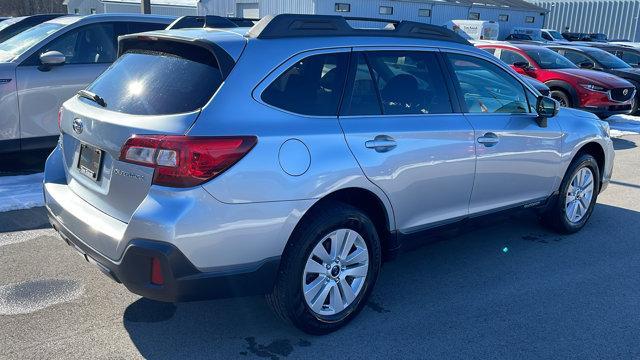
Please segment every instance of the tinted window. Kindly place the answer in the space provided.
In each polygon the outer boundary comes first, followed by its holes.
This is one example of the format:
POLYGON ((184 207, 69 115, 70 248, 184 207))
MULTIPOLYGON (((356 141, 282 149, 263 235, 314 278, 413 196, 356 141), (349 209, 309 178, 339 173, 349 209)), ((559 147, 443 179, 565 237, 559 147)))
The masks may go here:
POLYGON ((525 49, 526 54, 536 62, 540 68, 545 69, 563 69, 576 68, 573 62, 569 61, 568 59, 557 53, 551 50, 545 48, 538 47, 531 49, 525 49))
POLYGON ((372 52, 366 54, 376 84, 379 92, 384 114, 434 114, 451 113, 452 109, 450 100, 443 76, 435 53, 429 52, 411 52, 400 51, 396 52, 372 52))
POLYGON ((621 53, 620 58, 627 63, 631 65, 636 65, 640 64, 640 54, 633 52, 626 52, 626 51, 621 53))
POLYGON ((49 51, 58 51, 65 55, 67 64, 111 63, 115 60, 117 52, 116 35, 113 23, 101 23, 82 27, 68 32, 59 37, 43 47, 37 55, 49 51))
POLYGON ((468 111, 472 113, 524 113, 530 111, 524 87, 511 75, 501 68, 487 61, 473 57, 449 53, 448 58, 452 65, 468 111))
POLYGON ((483 50, 493 55, 495 55, 495 53, 496 49, 494 48, 480 48, 483 50))
POLYGON ((129 23, 128 26, 129 33, 147 32, 148 31, 162 30, 166 28, 168 26, 165 24, 154 23, 146 22, 137 22, 133 23, 129 23))
POLYGON ((603 66, 608 69, 619 69, 630 68, 630 65, 621 60, 617 57, 605 51, 597 49, 589 49, 585 51, 603 66))
POLYGON ((595 63, 593 61, 583 54, 575 51, 567 50, 566 50, 564 54, 564 57, 571 61, 573 63, 577 65, 579 65, 583 63, 588 63, 592 65, 593 66, 595 66, 595 63))
POLYGON ((529 64, 528 60, 521 55, 513 51, 502 49, 501 51, 500 58, 502 61, 510 65, 514 65, 513 64, 518 62, 522 63, 523 62, 529 64))
MULTIPOLYGON (((178 53, 185 57, 174 54, 138 50, 126 53, 122 56, 87 89, 105 99, 107 109, 120 112, 137 115, 153 115, 183 113, 196 110, 205 105, 220 85, 222 81, 222 75, 213 58, 209 52, 199 47, 184 46, 184 50, 178 53)), ((89 100, 81 99, 89 104, 99 106, 89 100)))
POLYGON ((346 74, 348 59, 348 53, 339 53, 335 54, 324 54, 311 56, 297 62, 277 78, 262 94, 262 100, 271 105, 285 110, 300 114, 319 116, 332 116, 337 114, 337 108, 341 97, 346 74))
POLYGON ((358 54, 358 59, 351 97, 348 109, 345 113, 348 115, 381 115, 381 109, 375 83, 372 76, 365 57, 364 54, 358 54))

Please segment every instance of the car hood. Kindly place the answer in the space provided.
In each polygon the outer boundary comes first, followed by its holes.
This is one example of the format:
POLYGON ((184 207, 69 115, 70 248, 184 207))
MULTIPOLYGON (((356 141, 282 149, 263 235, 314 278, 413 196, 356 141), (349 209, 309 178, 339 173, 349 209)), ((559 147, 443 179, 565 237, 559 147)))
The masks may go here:
POLYGON ((583 83, 590 83, 608 88, 613 88, 630 87, 634 85, 625 80, 615 75, 593 70, 581 69, 562 69, 560 70, 554 70, 556 72, 576 77, 583 83))
POLYGON ((559 113, 568 116, 576 117, 593 120, 594 121, 599 121, 599 118, 594 114, 590 112, 580 110, 571 108, 563 107, 559 108, 559 113))
POLYGON ((635 81, 640 82, 640 69, 638 68, 629 68, 625 69, 614 69, 608 70, 609 73, 623 78, 628 79, 635 81))

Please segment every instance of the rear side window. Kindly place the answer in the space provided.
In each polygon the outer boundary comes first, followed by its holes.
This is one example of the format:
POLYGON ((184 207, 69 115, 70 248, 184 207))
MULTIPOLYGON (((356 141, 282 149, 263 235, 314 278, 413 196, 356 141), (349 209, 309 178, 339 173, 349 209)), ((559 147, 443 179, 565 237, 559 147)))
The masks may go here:
POLYGON ((412 114, 439 114, 452 112, 450 97, 435 53, 415 51, 383 51, 379 52, 368 52, 366 55, 382 105, 383 113, 387 115, 412 114))
POLYGON ((317 116, 336 116, 344 85, 348 63, 348 53, 326 54, 314 55, 299 61, 288 69, 266 88, 262 95, 262 100, 268 104, 284 110, 299 114, 317 116))
MULTIPOLYGON (((157 115, 183 113, 197 110, 205 105, 222 83, 222 74, 213 55, 201 47, 181 44, 175 44, 165 47, 167 52, 151 50, 130 50, 123 55, 87 89, 105 99, 108 110, 137 115, 157 115)), ((100 106, 90 101, 82 99, 89 104, 100 106)), ((161 45, 154 48, 163 48, 161 45)))

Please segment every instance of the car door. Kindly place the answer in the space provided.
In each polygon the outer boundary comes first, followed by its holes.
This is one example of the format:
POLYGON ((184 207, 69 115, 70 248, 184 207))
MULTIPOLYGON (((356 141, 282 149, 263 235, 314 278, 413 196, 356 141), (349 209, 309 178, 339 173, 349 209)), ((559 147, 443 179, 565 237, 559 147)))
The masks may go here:
POLYGON ((83 26, 67 31, 43 46, 18 66, 16 72, 20 122, 20 131, 23 149, 42 146, 49 142, 55 143, 58 131, 57 126, 57 113, 62 103, 74 95, 81 89, 85 87, 101 74, 115 59, 117 55, 117 37, 120 32, 118 23, 97 23, 83 26), (48 51, 58 51, 65 55, 66 59, 64 64, 58 66, 44 67, 39 60, 39 56, 48 51))
POLYGON ((514 75, 495 62, 468 54, 448 53, 446 57, 454 75, 454 82, 467 118, 475 129, 476 173, 470 204, 470 214, 478 214, 492 210, 539 201, 551 195, 556 182, 561 160, 561 149, 562 133, 559 125, 554 118, 549 118, 547 127, 538 126, 535 110, 536 96, 514 75))
POLYGON ((357 51, 353 52, 351 79, 341 108, 340 121, 348 145, 367 177, 387 194, 393 206, 398 227, 404 234, 467 216, 475 165, 474 134, 471 125, 459 111, 459 106, 451 94, 450 78, 443 76, 441 60, 438 51, 422 51, 398 49, 357 51))

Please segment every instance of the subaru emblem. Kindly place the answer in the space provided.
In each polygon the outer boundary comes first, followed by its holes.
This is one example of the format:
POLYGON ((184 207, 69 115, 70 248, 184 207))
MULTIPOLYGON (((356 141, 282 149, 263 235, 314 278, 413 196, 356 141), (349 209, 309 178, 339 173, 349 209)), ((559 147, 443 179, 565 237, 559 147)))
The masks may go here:
POLYGON ((77 118, 73 121, 72 127, 75 133, 80 134, 83 132, 83 123, 81 119, 77 118))

